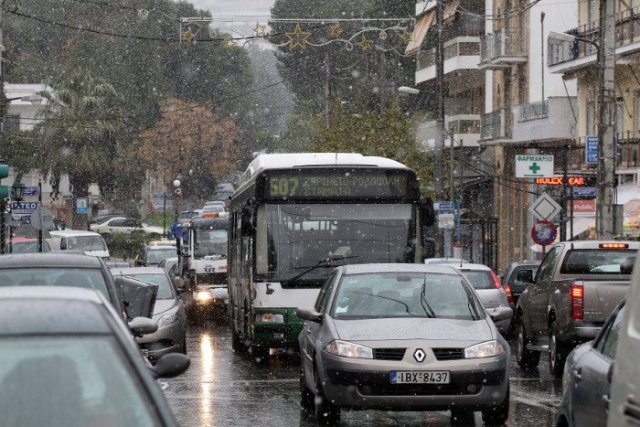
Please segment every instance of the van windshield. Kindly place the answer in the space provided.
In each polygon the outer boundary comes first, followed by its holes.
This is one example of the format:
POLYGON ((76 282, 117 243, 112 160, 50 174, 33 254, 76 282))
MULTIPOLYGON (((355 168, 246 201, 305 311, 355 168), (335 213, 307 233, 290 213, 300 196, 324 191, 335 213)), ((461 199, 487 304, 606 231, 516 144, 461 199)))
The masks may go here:
POLYGON ((101 236, 75 236, 73 237, 67 237, 66 240, 67 250, 90 251, 106 251, 107 247, 104 240, 101 236))

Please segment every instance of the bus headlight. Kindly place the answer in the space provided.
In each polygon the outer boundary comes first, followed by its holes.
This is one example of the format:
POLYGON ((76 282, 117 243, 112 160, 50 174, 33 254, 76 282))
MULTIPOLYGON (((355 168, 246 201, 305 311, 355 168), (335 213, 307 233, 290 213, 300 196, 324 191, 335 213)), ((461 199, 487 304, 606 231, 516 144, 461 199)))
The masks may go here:
POLYGON ((258 323, 284 323, 284 315, 275 313, 265 312, 267 313, 257 313, 255 317, 255 322, 258 323))
POLYGON ((195 293, 195 298, 196 300, 204 302, 212 299, 212 296, 210 290, 203 290, 195 293))

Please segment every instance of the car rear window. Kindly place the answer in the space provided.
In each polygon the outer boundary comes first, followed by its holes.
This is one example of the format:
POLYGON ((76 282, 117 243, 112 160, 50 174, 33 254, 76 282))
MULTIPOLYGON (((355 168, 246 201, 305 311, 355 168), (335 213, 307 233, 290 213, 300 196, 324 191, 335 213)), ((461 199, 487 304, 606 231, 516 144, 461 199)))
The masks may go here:
POLYGON ((620 274, 620 264, 629 257, 635 258, 637 250, 617 250, 595 249, 577 249, 568 251, 561 267, 561 274, 620 274))
POLYGON ((460 271, 467 280, 474 288, 478 290, 487 289, 495 289, 496 287, 494 283, 493 278, 490 271, 482 270, 462 270, 460 271))

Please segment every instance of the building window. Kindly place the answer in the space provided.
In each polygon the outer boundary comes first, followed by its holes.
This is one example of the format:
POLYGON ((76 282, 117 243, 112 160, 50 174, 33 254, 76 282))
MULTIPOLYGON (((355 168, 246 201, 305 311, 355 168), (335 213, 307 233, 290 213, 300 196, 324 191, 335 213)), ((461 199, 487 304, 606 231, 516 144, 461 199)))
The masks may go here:
POLYGON ((618 138, 623 138, 624 128, 624 103, 622 97, 616 99, 616 123, 615 127, 618 138))
POLYGON ((594 28, 597 27, 597 23, 595 21, 597 20, 598 8, 598 2, 595 0, 587 0, 587 20, 588 20, 587 24, 589 27, 593 26, 594 28))
POLYGON ((586 111, 586 126, 587 136, 591 136, 596 134, 595 127, 595 106, 594 101, 588 101, 586 111))
POLYGON ((7 115, 4 119, 4 120, 2 124, 2 131, 8 133, 15 132, 19 131, 20 127, 20 116, 18 115, 7 115))

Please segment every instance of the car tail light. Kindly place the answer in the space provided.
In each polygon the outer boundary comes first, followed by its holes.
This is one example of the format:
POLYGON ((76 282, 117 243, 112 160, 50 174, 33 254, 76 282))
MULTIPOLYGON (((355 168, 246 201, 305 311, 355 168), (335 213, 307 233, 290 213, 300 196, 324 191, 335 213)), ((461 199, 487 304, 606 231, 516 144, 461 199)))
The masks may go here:
POLYGON ((572 284, 570 289, 571 301, 571 316, 573 320, 582 320, 584 316, 583 304, 584 298, 584 289, 582 285, 572 284))
POLYGON ((506 293, 508 302, 511 304, 514 304, 514 300, 511 291, 510 284, 508 283, 506 283, 504 287, 503 287, 506 293))
POLYGON ((502 287, 498 278, 494 272, 492 270, 490 273, 493 281, 496 288, 499 289, 502 287))

